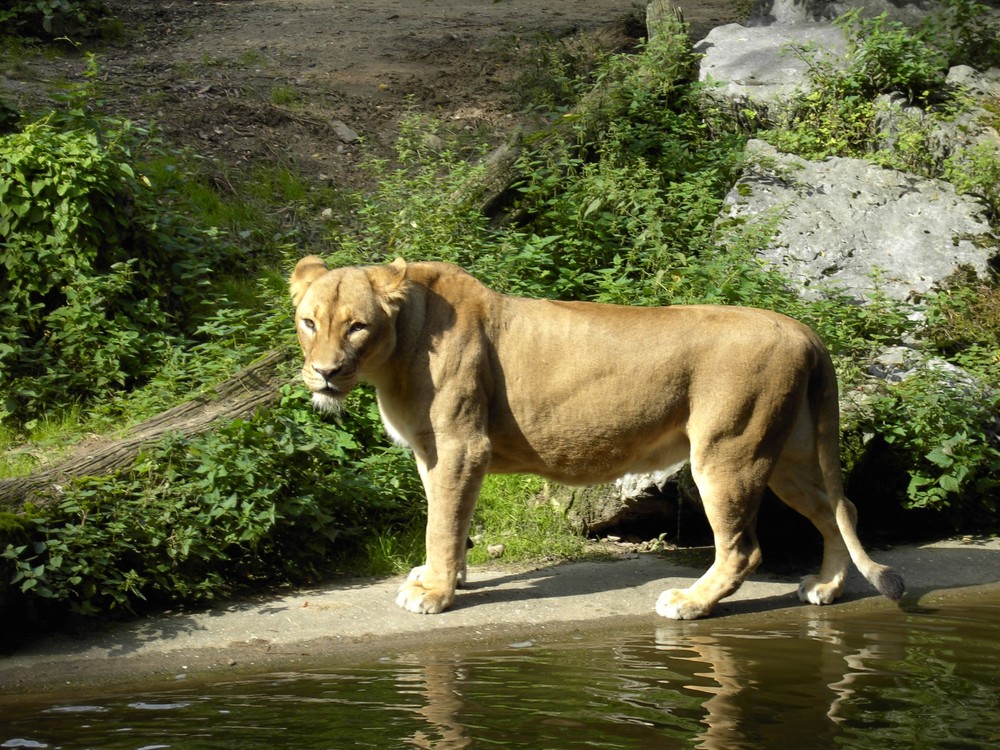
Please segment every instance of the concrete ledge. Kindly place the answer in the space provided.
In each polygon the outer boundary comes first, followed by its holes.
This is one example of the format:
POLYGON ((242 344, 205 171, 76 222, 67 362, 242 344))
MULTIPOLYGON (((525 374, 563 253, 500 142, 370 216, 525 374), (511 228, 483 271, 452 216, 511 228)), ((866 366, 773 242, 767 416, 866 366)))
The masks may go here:
POLYGON ((658 594, 665 588, 688 586, 708 565, 710 550, 644 555, 608 562, 581 562, 527 570, 474 568, 452 611, 428 617, 404 612, 393 603, 400 579, 343 581, 286 595, 222 604, 200 612, 169 614, 113 625, 86 636, 44 638, 0 659, 0 695, 36 690, 61 690, 86 685, 252 671, 305 667, 312 663, 361 662, 405 651, 485 646, 534 639, 550 640, 570 632, 609 630, 617 627, 690 628, 732 627, 747 618, 757 622, 871 609, 923 606, 943 592, 1000 591, 1000 541, 996 538, 963 538, 874 552, 874 559, 895 566, 905 578, 909 591, 898 605, 877 595, 857 573, 852 574, 842 601, 824 608, 799 604, 796 594, 798 576, 756 575, 733 596, 719 604, 710 619, 679 624, 659 617, 652 611, 658 594))

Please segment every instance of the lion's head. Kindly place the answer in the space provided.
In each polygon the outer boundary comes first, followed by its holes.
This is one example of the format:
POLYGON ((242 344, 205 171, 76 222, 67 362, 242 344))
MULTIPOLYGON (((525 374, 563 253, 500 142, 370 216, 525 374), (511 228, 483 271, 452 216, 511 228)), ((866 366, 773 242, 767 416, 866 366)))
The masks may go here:
POLYGON ((314 406, 321 411, 338 411, 343 397, 355 386, 367 367, 380 363, 393 351, 396 341, 394 323, 399 304, 405 294, 406 263, 400 258, 388 266, 353 267, 330 270, 319 257, 309 256, 299 261, 290 278, 290 292, 296 308, 295 316, 298 339, 304 354, 303 379, 312 392, 314 406))

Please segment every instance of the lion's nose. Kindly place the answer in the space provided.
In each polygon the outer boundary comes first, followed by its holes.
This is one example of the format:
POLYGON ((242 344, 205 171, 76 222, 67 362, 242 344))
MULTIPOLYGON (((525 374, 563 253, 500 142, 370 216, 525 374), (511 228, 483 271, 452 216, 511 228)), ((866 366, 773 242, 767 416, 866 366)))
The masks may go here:
POLYGON ((314 365, 313 366, 314 371, 321 376, 324 380, 328 382, 334 377, 343 369, 342 366, 337 366, 329 368, 324 368, 314 365))

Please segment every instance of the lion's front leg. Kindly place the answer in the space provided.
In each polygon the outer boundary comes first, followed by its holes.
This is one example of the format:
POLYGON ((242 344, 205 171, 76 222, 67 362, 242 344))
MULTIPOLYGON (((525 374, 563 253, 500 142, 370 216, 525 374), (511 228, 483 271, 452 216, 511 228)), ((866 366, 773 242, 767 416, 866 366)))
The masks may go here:
POLYGON ((473 511, 484 478, 486 459, 481 455, 465 450, 445 460, 440 456, 431 470, 419 456, 417 463, 428 501, 428 517, 426 533, 426 563, 413 569, 397 594, 396 604, 409 611, 422 614, 436 614, 448 609, 453 603, 457 587, 464 583, 466 571, 467 539, 473 511))

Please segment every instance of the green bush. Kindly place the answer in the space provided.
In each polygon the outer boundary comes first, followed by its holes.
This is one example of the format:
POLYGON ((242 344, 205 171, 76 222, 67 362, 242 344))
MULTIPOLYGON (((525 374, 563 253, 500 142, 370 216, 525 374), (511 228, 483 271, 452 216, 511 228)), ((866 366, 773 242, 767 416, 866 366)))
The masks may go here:
POLYGON ((948 156, 935 143, 941 137, 938 125, 949 122, 969 106, 969 96, 945 86, 945 72, 963 50, 974 48, 983 53, 982 65, 1000 65, 999 27, 985 7, 965 0, 949 0, 942 15, 931 17, 917 30, 881 17, 861 19, 855 9, 836 20, 848 36, 849 52, 845 65, 818 54, 813 48, 793 44, 788 51, 807 63, 810 89, 798 97, 791 110, 778 125, 757 134, 783 151, 814 159, 841 156, 867 158, 889 167, 950 181, 961 192, 982 197, 993 220, 1000 215, 1000 193, 997 188, 1000 164, 996 149, 984 144, 957 148, 948 156), (875 145, 886 135, 877 131, 877 123, 886 107, 892 112, 891 147, 875 145), (902 93, 910 104, 918 106, 902 110, 877 98, 885 93, 902 93), (979 30, 991 29, 992 43, 981 42, 979 30))
POLYGON ((982 519, 995 518, 1000 507, 995 499, 1000 483, 1000 436, 997 432, 996 414, 1000 411, 1000 394, 959 374, 939 368, 929 367, 901 383, 880 388, 877 396, 866 408, 866 429, 876 433, 904 459, 910 479, 900 498, 905 508, 941 511, 952 508, 961 510, 952 516, 967 525, 982 519))
POLYGON ((140 383, 155 373, 175 339, 193 332, 204 303, 204 289, 226 252, 212 230, 192 230, 159 205, 147 181, 136 173, 129 147, 134 135, 127 124, 69 117, 68 128, 58 127, 50 116, 0 139, 0 359, 0 419, 30 420, 41 413, 140 383))
POLYGON ((23 33, 32 34, 42 32, 50 36, 65 33, 68 27, 83 27, 91 21, 96 14, 103 11, 104 6, 102 0, 5 0, 0 6, 0 24, 6 29, 15 29, 23 33))
POLYGON ((113 476, 70 481, 46 508, 28 508, 33 527, 28 541, 9 543, 2 555, 7 581, 24 596, 39 598, 82 613, 132 611, 145 601, 158 603, 209 600, 250 585, 305 582, 330 569, 349 551, 356 551, 375 531, 410 524, 422 505, 422 494, 411 459, 398 449, 385 445, 373 396, 365 391, 353 400, 351 423, 341 425, 322 421, 310 408, 307 394, 301 389, 286 388, 280 405, 249 420, 236 420, 213 432, 189 438, 171 436, 144 454, 129 468, 113 476))
POLYGON ((948 60, 943 52, 925 39, 923 35, 898 22, 889 20, 885 13, 873 18, 862 18, 855 7, 834 22, 845 30, 848 39, 849 63, 845 73, 849 87, 861 95, 871 97, 880 93, 902 92, 910 102, 925 101, 943 87, 948 60))
POLYGON ((1000 23, 988 5, 971 0, 943 0, 940 8, 921 23, 919 32, 931 44, 946 55, 948 66, 964 64, 983 70, 1000 65, 1000 23))

